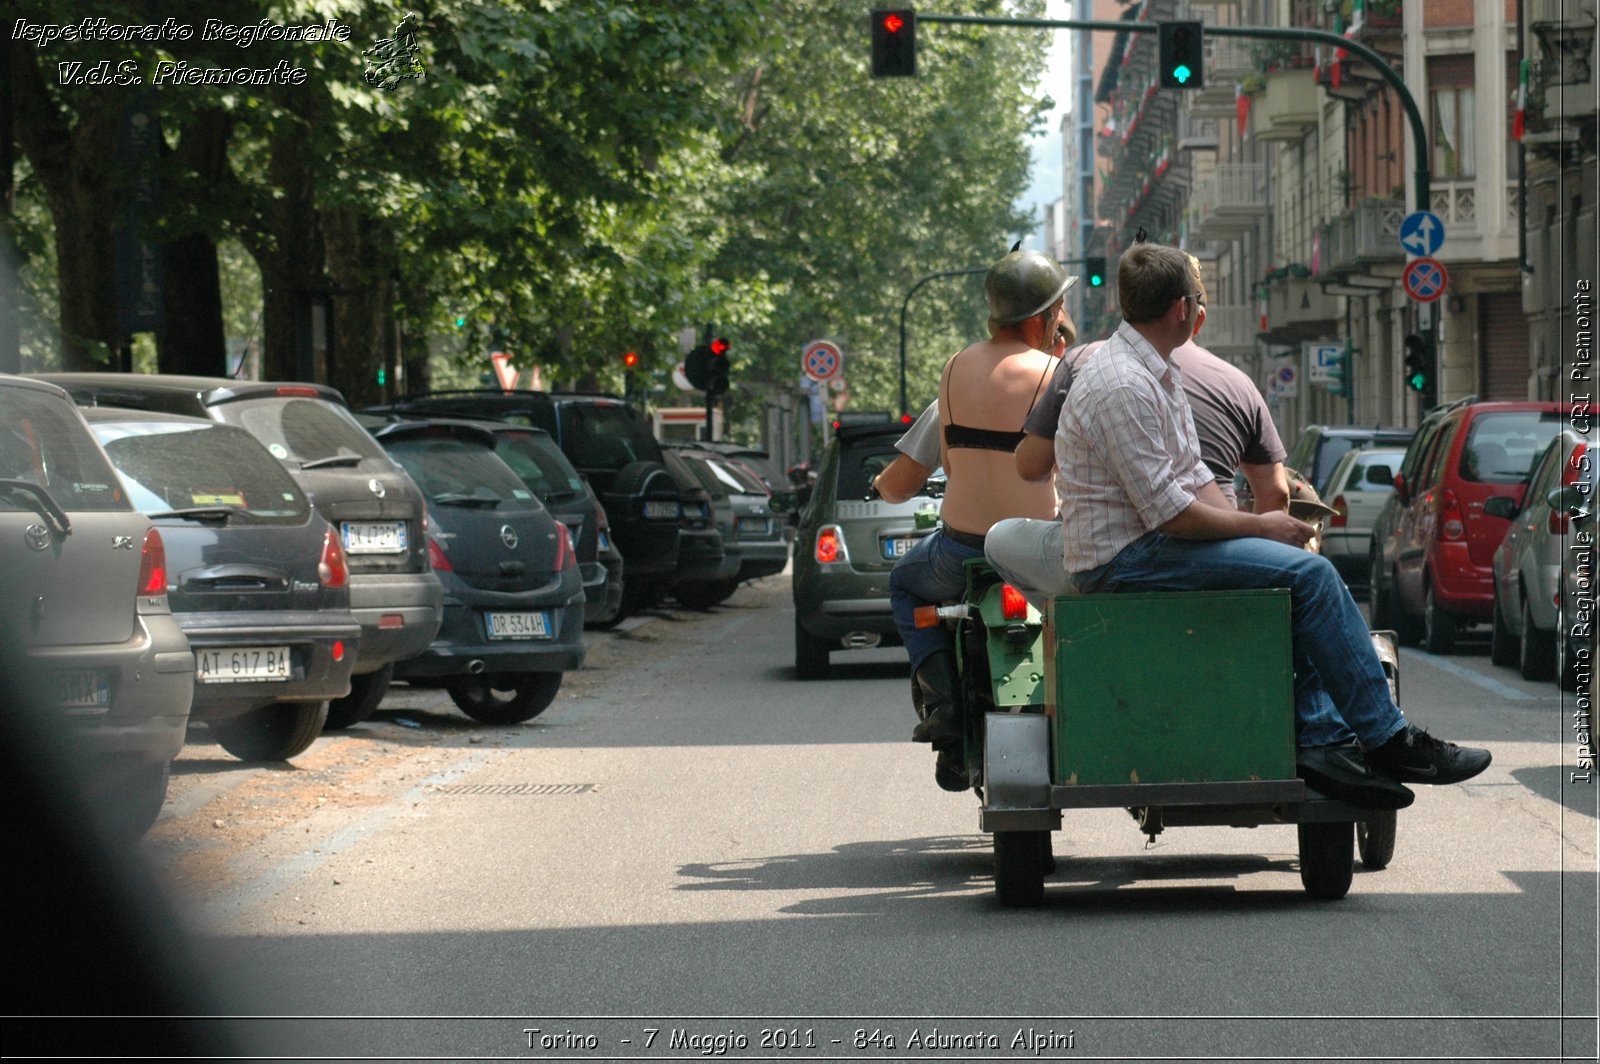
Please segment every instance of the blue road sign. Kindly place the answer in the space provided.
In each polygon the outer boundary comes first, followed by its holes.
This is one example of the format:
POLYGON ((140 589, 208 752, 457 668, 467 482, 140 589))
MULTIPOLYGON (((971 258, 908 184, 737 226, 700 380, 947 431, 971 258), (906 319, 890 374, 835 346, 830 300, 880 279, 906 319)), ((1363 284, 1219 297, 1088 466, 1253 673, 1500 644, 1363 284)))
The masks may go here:
POLYGON ((1445 228, 1441 219, 1431 211, 1415 211, 1405 217, 1400 227, 1399 240, 1404 251, 1412 256, 1431 257, 1439 250, 1445 239, 1445 228))

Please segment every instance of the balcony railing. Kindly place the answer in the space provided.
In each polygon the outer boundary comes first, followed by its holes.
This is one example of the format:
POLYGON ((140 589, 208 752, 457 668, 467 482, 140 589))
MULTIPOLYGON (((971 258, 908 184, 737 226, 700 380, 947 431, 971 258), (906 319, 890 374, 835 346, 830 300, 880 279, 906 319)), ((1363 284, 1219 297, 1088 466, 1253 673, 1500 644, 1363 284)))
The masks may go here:
POLYGON ((1181 113, 1179 118, 1177 147, 1179 151, 1217 150, 1219 141, 1218 119, 1196 116, 1192 110, 1181 113))
POLYGON ((1205 40, 1208 57, 1205 87, 1191 94, 1190 111, 1197 116, 1215 118, 1231 118, 1236 112, 1235 85, 1255 69, 1255 62, 1249 50, 1249 42, 1243 38, 1206 36, 1205 40))
POLYGON ((1300 139, 1316 126, 1320 108, 1320 91, 1314 79, 1312 68, 1272 71, 1265 76, 1265 89, 1256 101, 1254 111, 1254 130, 1258 139, 1292 141, 1300 139))
POLYGON ((1219 164, 1211 176, 1196 184, 1190 199, 1189 230, 1198 239, 1230 239, 1249 231, 1268 211, 1265 164, 1219 164))
POLYGON ((1336 276, 1360 272, 1377 263, 1398 263, 1404 261, 1404 253, 1398 241, 1400 225, 1405 213, 1404 204, 1398 201, 1368 199, 1332 221, 1326 229, 1320 266, 1322 274, 1336 276))

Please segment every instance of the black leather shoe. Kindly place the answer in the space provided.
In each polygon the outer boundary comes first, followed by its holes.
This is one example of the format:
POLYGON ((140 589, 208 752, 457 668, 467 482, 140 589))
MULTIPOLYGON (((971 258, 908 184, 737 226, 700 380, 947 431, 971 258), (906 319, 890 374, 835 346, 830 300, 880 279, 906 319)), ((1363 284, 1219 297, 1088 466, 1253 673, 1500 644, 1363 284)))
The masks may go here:
POLYGON ((1407 807, 1414 801, 1414 795, 1409 789, 1392 779, 1374 772, 1359 746, 1353 743, 1303 748, 1297 751, 1296 774, 1323 795, 1367 808, 1395 810, 1407 807))
POLYGON ((1488 767, 1492 758, 1490 752, 1481 748, 1462 747, 1435 738, 1416 726, 1407 724, 1401 731, 1382 745, 1367 752, 1367 759, 1375 771, 1401 782, 1427 784, 1452 784, 1472 778, 1488 767))
POLYGON ((913 741, 937 744, 955 743, 959 744, 963 737, 955 701, 956 677, 951 654, 941 650, 928 657, 917 670, 914 678, 921 691, 921 703, 924 719, 913 729, 913 741))
POLYGON ((935 780, 939 787, 946 791, 958 793, 968 790, 970 786, 962 754, 958 746, 951 748, 941 748, 938 752, 935 771, 935 780))

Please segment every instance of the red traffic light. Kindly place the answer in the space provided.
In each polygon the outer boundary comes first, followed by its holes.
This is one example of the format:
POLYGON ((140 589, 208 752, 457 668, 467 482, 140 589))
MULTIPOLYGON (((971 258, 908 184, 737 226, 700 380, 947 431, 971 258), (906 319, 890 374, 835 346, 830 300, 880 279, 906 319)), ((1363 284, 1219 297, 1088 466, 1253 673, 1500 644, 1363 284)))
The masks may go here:
POLYGON ((914 420, 910 414, 906 413, 901 415, 900 420, 901 424, 911 424, 914 420))
POLYGON ((897 12, 890 12, 883 18, 883 26, 890 34, 897 33, 905 24, 904 20, 897 12))
POLYGON ((724 338, 715 338, 710 343, 710 353, 717 356, 722 356, 726 354, 729 349, 729 342, 724 338))
POLYGON ((640 361, 640 357, 636 352, 631 351, 624 353, 623 360, 625 368, 630 369, 636 368, 640 361))

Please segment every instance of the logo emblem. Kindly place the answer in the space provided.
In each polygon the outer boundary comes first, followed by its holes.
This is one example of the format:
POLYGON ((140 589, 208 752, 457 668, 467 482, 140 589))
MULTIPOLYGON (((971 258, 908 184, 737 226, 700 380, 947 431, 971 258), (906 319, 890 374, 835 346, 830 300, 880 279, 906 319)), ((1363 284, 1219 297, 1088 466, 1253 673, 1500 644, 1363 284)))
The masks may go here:
POLYGON ((383 484, 374 477, 368 481, 368 488, 377 498, 381 499, 386 496, 386 490, 383 484))
POLYGON ((37 551, 45 550, 50 542, 50 534, 48 529, 43 525, 35 523, 27 526, 24 530, 25 541, 30 549, 37 551))
POLYGON ((132 550, 133 546, 132 537, 123 535, 113 535, 112 540, 112 548, 115 550, 132 550))
POLYGON ((500 530, 500 537, 503 543, 508 549, 513 550, 518 546, 519 540, 514 530, 508 525, 503 525, 500 530))

